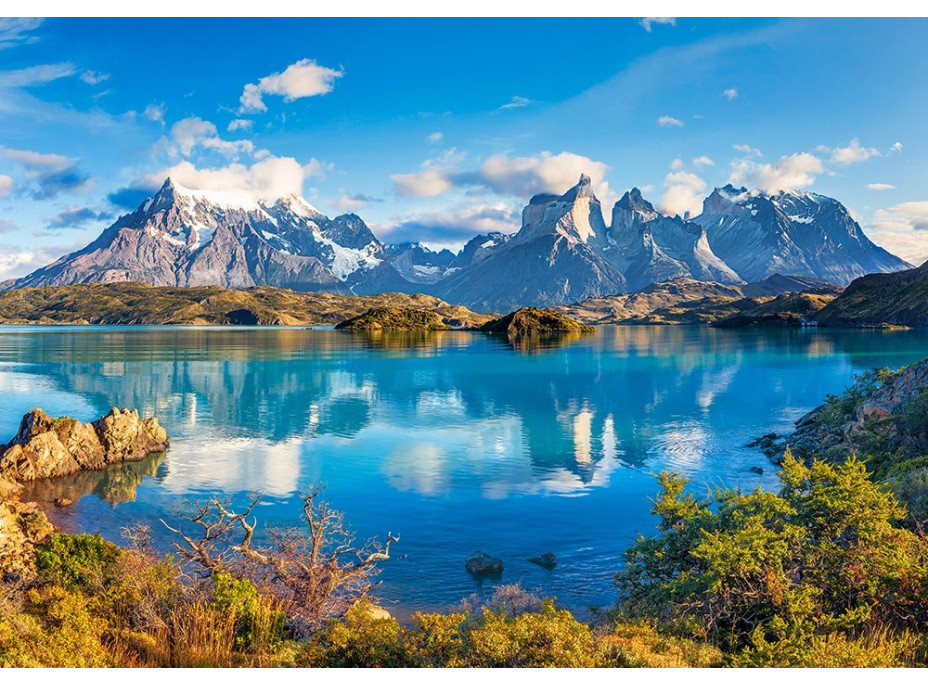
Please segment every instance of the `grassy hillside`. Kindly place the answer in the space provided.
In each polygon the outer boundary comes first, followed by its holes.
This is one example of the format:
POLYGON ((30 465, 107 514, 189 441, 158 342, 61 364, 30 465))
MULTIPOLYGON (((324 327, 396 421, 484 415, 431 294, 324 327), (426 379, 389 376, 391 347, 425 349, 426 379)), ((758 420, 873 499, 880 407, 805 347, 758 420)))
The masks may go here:
POLYGON ((227 289, 216 286, 184 288, 174 287, 154 287, 139 283, 116 283, 112 284, 90 284, 0 291, 0 323, 10 324, 239 325, 331 325, 361 314, 373 307, 406 307, 437 313, 449 326, 476 327, 492 318, 423 294, 388 293, 369 296, 348 296, 265 287, 243 290, 227 289))
POLYGON ((928 325, 928 263, 918 268, 889 274, 870 274, 854 280, 843 293, 819 313, 817 321, 820 326, 879 326, 884 324, 915 327, 928 325))

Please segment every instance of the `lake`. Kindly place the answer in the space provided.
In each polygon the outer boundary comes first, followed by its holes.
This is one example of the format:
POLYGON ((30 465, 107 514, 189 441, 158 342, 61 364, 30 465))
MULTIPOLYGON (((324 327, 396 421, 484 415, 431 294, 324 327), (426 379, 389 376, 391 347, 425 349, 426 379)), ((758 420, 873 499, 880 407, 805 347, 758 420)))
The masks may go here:
POLYGON ((62 494, 76 501, 69 509, 48 508, 51 518, 65 530, 97 532, 118 541, 122 527, 135 522, 151 523, 157 544, 168 550, 172 537, 158 520, 178 524, 185 503, 217 494, 240 502, 256 490, 265 494, 257 513, 262 525, 294 523, 299 511, 299 491, 312 483, 327 483, 327 499, 345 514, 360 539, 399 532, 401 539, 380 577, 379 597, 401 619, 418 609, 447 609, 473 593, 487 594, 494 582, 474 580, 464 569, 464 558, 479 548, 504 559, 503 579, 552 596, 578 613, 614 602, 612 575, 636 534, 654 532, 649 498, 656 493, 655 474, 666 468, 689 475, 699 492, 712 485, 776 487, 775 471, 760 452, 745 445, 763 432, 787 432, 792 422, 868 368, 909 364, 928 355, 928 331, 720 330, 702 327, 600 327, 594 336, 515 347, 503 339, 463 331, 377 337, 327 329, 128 327, 1 327, 0 332, 0 441, 13 437, 23 414, 33 407, 90 421, 118 405, 159 417, 172 439, 171 451, 138 464, 36 484, 26 495, 47 503, 62 494), (550 551, 558 556, 560 564, 549 572, 526 559, 550 551))

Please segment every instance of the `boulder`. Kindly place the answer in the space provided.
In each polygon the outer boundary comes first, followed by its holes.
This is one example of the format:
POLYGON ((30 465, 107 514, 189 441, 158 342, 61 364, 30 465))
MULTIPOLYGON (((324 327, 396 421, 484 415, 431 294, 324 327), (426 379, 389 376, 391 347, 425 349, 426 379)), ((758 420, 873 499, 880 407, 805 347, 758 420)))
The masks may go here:
POLYGON ((479 576, 497 576, 501 574, 503 570, 503 565, 502 560, 498 558, 481 551, 475 551, 465 562, 465 567, 469 573, 479 576))
POLYGON ((34 409, 24 416, 17 433, 10 443, 0 449, 0 474, 17 481, 29 481, 72 474, 82 470, 96 470, 117 462, 142 459, 150 454, 166 450, 170 440, 156 418, 141 419, 136 410, 121 410, 114 408, 108 415, 92 423, 85 424, 68 417, 52 418, 40 409, 34 409))
POLYGON ((553 569, 558 563, 556 555, 551 552, 546 552, 536 557, 530 558, 528 561, 547 569, 553 569))

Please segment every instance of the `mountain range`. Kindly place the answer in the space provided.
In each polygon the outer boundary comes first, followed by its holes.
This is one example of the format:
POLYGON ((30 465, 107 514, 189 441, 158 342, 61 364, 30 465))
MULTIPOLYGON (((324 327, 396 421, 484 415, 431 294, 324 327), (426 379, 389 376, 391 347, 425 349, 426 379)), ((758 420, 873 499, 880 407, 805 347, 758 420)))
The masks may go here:
POLYGON ((418 243, 383 244, 358 215, 346 214, 329 219, 298 195, 258 200, 243 193, 190 190, 168 179, 157 193, 109 227, 91 244, 21 278, 3 283, 3 288, 136 281, 158 286, 217 286, 241 288, 269 285, 296 290, 365 295, 387 292, 424 293, 479 311, 508 311, 524 305, 551 306, 639 290, 651 284, 681 278, 732 285, 760 281, 776 274, 822 279, 845 285, 862 274, 903 270, 912 266, 872 243, 841 202, 816 194, 789 190, 771 194, 728 186, 713 190, 699 216, 689 219, 661 214, 634 188, 614 205, 609 226, 586 175, 563 195, 536 194, 523 210, 521 230, 511 235, 500 232, 475 236, 458 252, 432 250, 418 243))

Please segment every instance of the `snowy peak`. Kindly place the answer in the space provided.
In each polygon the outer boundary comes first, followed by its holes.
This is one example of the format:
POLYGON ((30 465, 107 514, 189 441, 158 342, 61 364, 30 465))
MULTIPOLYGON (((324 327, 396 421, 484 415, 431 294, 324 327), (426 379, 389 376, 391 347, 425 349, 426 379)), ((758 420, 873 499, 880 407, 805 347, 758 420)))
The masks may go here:
POLYGON ((821 278, 845 284, 864 273, 903 270, 907 263, 875 245, 866 237, 847 209, 839 201, 818 194, 796 190, 782 190, 772 193, 733 187, 729 185, 715 190, 704 202, 703 214, 693 220, 706 230, 708 240, 714 251, 748 281, 759 281, 777 272, 796 276, 821 278))

